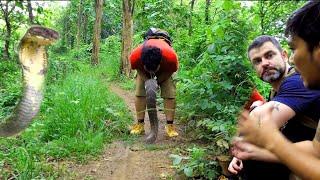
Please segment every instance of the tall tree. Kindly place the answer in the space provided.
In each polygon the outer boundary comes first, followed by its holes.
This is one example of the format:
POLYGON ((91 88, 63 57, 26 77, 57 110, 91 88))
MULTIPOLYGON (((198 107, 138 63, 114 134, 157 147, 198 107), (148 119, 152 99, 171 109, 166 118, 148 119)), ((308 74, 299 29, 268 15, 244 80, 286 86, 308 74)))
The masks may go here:
POLYGON ((120 72, 128 77, 130 76, 131 72, 130 64, 129 62, 129 58, 130 52, 132 48, 133 26, 133 22, 132 18, 134 10, 134 0, 123 0, 123 8, 122 6, 123 12, 123 19, 122 36, 121 55, 121 63, 120 72))
POLYGON ((29 16, 29 20, 30 24, 34 24, 34 16, 32 11, 33 11, 32 5, 31 4, 31 0, 27 0, 27 7, 29 16))
POLYGON ((211 0, 206 0, 205 13, 205 23, 208 24, 209 24, 209 9, 211 2, 211 0))
POLYGON ((95 9, 96 15, 94 28, 93 41, 93 47, 91 61, 92 65, 98 65, 99 63, 99 53, 100 45, 101 27, 102 10, 103 4, 103 0, 95 0, 95 9))
POLYGON ((291 14, 287 12, 293 12, 298 7, 305 3, 304 1, 298 1, 295 3, 290 2, 292 1, 283 1, 272 0, 268 1, 258 1, 256 6, 253 6, 256 15, 258 15, 260 30, 260 34, 271 34, 275 36, 282 37, 283 37, 283 27, 284 27, 288 17, 291 14))
POLYGON ((192 33, 192 22, 193 12, 195 1, 196 0, 191 0, 190 3, 190 13, 189 24, 189 28, 188 35, 191 35, 192 33))
POLYGON ((78 49, 81 42, 81 37, 82 31, 81 31, 83 23, 83 0, 80 0, 80 3, 78 5, 78 12, 77 27, 77 34, 76 38, 77 42, 76 45, 78 49))
POLYGON ((4 37, 5 42, 3 52, 3 56, 4 60, 9 60, 10 56, 9 50, 10 42, 11 37, 12 29, 10 21, 10 15, 15 8, 16 4, 15 5, 15 0, 9 7, 9 3, 12 1, 3 1, 5 2, 0 1, 0 7, 4 18, 6 31, 5 32, 5 39, 4 37))

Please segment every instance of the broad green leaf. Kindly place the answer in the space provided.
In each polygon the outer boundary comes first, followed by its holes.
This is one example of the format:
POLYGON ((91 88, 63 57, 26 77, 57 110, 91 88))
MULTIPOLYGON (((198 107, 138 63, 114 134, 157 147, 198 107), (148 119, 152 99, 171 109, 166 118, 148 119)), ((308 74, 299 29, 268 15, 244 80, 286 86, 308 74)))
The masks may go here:
POLYGON ((185 169, 184 167, 184 172, 187 177, 192 177, 193 175, 193 169, 190 167, 186 167, 185 169))
POLYGON ((181 162, 183 158, 181 156, 173 154, 169 154, 171 155, 169 157, 173 159, 173 165, 179 165, 181 162))

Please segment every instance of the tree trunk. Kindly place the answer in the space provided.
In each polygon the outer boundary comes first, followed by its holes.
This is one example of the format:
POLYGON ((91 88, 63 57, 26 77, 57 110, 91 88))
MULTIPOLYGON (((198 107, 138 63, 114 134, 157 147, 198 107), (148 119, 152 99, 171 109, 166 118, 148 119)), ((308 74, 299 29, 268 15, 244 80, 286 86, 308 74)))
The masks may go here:
POLYGON ((27 7, 29 15, 29 18, 30 24, 34 24, 34 16, 32 10, 31 0, 27 0, 27 7))
POLYGON ((14 10, 15 6, 15 1, 11 9, 9 11, 9 1, 5 1, 4 3, 6 4, 2 4, 1 0, 0 2, 0 7, 4 17, 6 30, 5 35, 4 41, 5 41, 3 52, 3 58, 4 60, 8 60, 10 59, 10 55, 9 51, 11 35, 12 31, 11 25, 9 17, 12 11, 14 10), (4 6, 6 7, 3 7, 4 6))
POLYGON ((91 61, 92 65, 98 65, 99 63, 99 55, 100 43, 101 25, 102 12, 103 0, 95 0, 95 10, 96 14, 94 30, 93 39, 93 45, 91 61))
POLYGON ((191 36, 192 32, 192 21, 193 11, 195 0, 191 0, 190 3, 190 13, 189 24, 189 28, 188 35, 191 36))
POLYGON ((82 34, 82 37, 85 43, 89 43, 89 41, 91 38, 90 39, 90 34, 87 32, 89 32, 88 29, 88 16, 85 14, 83 18, 83 26, 84 28, 83 33, 85 34, 82 34))
POLYGON ((4 46, 3 55, 4 60, 9 60, 10 58, 9 47, 10 47, 11 31, 11 25, 8 17, 5 16, 6 31, 5 36, 5 42, 4 46))
POLYGON ((208 26, 210 24, 209 21, 209 7, 211 3, 211 0, 206 0, 205 13, 205 22, 208 26))
POLYGON ((77 41, 76 45, 79 50, 79 46, 81 42, 81 36, 82 32, 81 31, 83 20, 83 0, 80 0, 80 2, 78 6, 78 13, 77 28, 77 38, 76 36, 77 41))
POLYGON ((129 57, 132 47, 133 27, 133 21, 132 19, 134 7, 134 0, 123 0, 123 18, 122 37, 121 56, 121 63, 120 72, 126 76, 129 77, 131 73, 131 67, 129 61, 129 57))

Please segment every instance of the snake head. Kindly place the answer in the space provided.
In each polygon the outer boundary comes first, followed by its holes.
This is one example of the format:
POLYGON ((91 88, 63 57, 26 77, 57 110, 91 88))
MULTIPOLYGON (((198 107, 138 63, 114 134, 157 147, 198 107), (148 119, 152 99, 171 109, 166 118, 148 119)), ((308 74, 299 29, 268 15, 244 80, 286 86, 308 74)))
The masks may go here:
POLYGON ((54 42, 59 39, 59 33, 56 31, 46 27, 36 25, 32 25, 27 31, 24 37, 22 38, 21 43, 35 42, 36 43, 40 45, 44 45, 44 46, 52 44, 54 42))
POLYGON ((35 25, 30 27, 27 33, 31 33, 29 34, 37 36, 42 36, 44 38, 54 40, 52 41, 59 39, 59 33, 56 31, 55 30, 40 26, 37 26, 35 25))

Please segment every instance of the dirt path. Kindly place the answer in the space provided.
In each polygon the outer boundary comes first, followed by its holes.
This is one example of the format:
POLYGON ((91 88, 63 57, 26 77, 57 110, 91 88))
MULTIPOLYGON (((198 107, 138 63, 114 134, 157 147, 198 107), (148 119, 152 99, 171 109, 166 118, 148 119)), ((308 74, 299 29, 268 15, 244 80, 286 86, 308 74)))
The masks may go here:
MULTIPOLYGON (((182 128, 178 128, 180 136, 169 140, 164 131, 165 119, 164 113, 158 112, 160 121, 158 138, 154 145, 146 145, 144 142, 144 137, 139 138, 138 141, 130 145, 120 141, 112 143, 111 145, 107 147, 103 155, 97 161, 91 161, 85 165, 78 165, 72 169, 76 175, 76 179, 97 179, 120 180, 137 180, 170 179, 172 178, 177 179, 174 169, 171 167, 172 161, 169 157, 173 149, 184 143, 182 128)), ((131 92, 125 91, 115 85, 111 85, 109 89, 124 99, 124 100, 131 111, 133 116, 135 115, 134 98, 134 94, 131 92)), ((150 130, 150 126, 146 117, 146 123, 145 128, 147 134, 150 130)))

